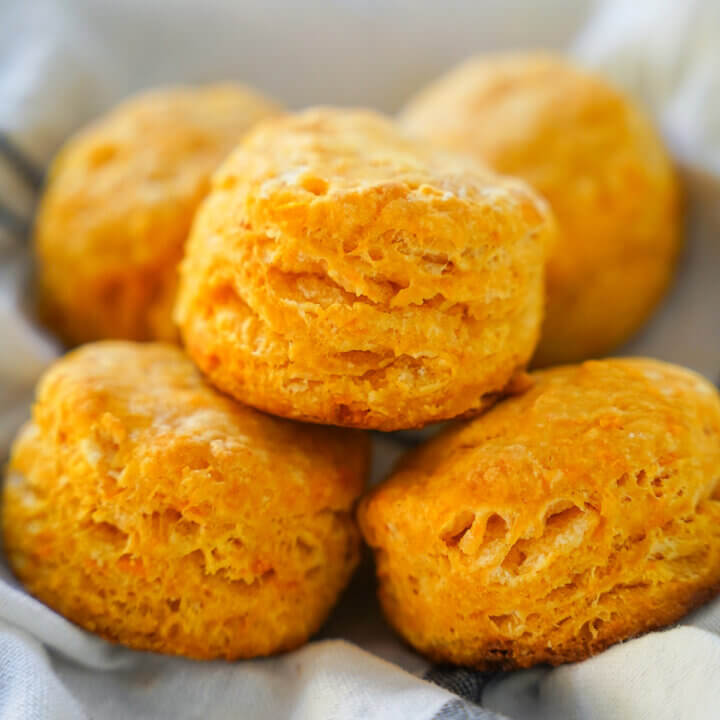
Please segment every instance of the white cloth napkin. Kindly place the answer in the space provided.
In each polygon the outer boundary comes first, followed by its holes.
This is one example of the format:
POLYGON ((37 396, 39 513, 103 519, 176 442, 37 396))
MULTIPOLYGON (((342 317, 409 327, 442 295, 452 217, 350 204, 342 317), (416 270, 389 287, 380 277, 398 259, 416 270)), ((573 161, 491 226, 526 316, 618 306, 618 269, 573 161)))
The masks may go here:
MULTIPOLYGON (((470 53, 509 47, 569 47, 582 62, 602 68, 654 112, 685 173, 689 197, 689 241, 677 283, 660 312, 627 350, 686 364, 716 381, 720 375, 720 6, 716 0, 611 0, 591 9, 591 0, 440 2, 432 0, 239 1, 145 0, 6 0, 0 4, 0 458, 28 407, 35 378, 59 351, 55 343, 31 324, 25 306, 27 230, 41 174, 52 154, 69 132, 130 91, 160 83, 234 78, 258 86, 293 107, 320 102, 368 105, 392 112, 419 86, 470 53)), ((709 605, 679 626, 618 645, 588 661, 553 669, 491 675, 431 666, 396 639, 382 621, 373 594, 371 565, 366 562, 318 639, 295 653, 259 661, 199 663, 115 648, 81 630, 28 596, 12 577, 0 557, 0 720, 291 718, 295 719, 487 718, 544 719, 707 719, 720 716, 720 601, 709 605)), ((392 436, 376 436, 377 478, 404 449, 392 436)))

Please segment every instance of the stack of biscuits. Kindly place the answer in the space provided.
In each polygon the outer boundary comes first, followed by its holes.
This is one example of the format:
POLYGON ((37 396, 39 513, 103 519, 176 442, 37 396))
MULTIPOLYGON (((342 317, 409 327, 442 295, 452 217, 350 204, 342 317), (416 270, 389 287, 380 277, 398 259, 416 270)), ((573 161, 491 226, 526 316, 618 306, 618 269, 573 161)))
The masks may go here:
POLYGON ((39 383, 32 418, 17 435, 7 473, 2 504, 4 544, 12 569, 32 594, 85 629, 130 647, 198 658, 248 658, 296 648, 318 630, 354 572, 363 540, 374 550, 380 602, 389 622, 410 645, 433 659, 489 670, 582 660, 616 642, 675 621, 720 587, 720 398, 713 385, 688 370, 643 358, 600 359, 639 329, 661 299, 672 277, 681 241, 681 203, 675 172, 660 139, 640 109, 602 79, 552 55, 513 55, 472 59, 421 93, 393 120, 371 111, 319 107, 292 114, 247 88, 232 85, 154 91, 130 100, 72 138, 52 165, 35 225, 39 317, 70 346, 80 345, 49 369, 39 383), (445 420, 444 428, 407 454, 385 481, 365 491, 372 434, 420 428, 445 420))

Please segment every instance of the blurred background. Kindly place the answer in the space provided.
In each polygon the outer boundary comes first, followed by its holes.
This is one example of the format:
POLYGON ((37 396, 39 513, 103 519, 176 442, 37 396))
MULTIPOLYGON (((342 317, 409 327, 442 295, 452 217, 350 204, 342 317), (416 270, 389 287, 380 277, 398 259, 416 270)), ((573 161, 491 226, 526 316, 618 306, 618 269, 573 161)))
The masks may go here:
POLYGON ((313 104, 366 105, 393 113, 423 84, 472 53, 509 48, 566 48, 584 23, 595 3, 588 0, 323 0, 288 1, 162 0, 3 0, 0 33, 0 127, 25 135, 31 122, 17 128, 18 104, 46 115, 35 132, 48 134, 26 143, 42 152, 57 144, 67 132, 122 97, 141 88, 175 82, 196 83, 225 79, 247 82, 292 108, 313 104), (34 97, 25 96, 32 84, 34 97))

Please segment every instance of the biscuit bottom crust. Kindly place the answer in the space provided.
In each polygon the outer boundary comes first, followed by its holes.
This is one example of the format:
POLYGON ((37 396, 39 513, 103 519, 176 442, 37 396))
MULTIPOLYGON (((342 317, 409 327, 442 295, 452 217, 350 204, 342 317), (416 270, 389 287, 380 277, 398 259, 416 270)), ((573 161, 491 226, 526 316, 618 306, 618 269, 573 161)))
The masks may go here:
POLYGON ((525 394, 500 403, 482 417, 449 429, 407 457, 395 473, 360 504, 359 515, 362 533, 375 552, 381 604, 390 623, 411 644, 432 659, 488 670, 517 668, 582 660, 610 645, 673 622, 720 590, 720 399, 711 384, 686 370, 650 360, 625 359, 591 362, 532 374, 536 384, 525 394))
POLYGON ((82 627, 110 640, 136 648, 202 659, 256 657, 297 647, 320 627, 358 563, 360 538, 351 513, 354 500, 361 492, 368 459, 367 437, 352 431, 304 426, 266 416, 229 400, 209 387, 179 350, 170 346, 101 343, 83 348, 58 362, 41 381, 32 418, 15 441, 3 496, 4 545, 13 571, 34 596, 82 627))

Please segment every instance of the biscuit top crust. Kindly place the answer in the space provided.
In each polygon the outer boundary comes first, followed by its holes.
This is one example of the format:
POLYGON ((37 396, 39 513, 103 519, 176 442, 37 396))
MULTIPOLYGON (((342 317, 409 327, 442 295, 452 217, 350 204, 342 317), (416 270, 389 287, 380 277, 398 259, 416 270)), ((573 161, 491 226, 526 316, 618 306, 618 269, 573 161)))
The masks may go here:
POLYGON ((581 68, 559 56, 546 53, 529 54, 520 53, 471 58, 458 66, 414 97, 400 115, 400 123, 409 133, 436 136, 443 146, 460 149, 486 161, 501 172, 520 175, 539 188, 558 185, 562 175, 573 177, 586 173, 591 178, 598 170, 585 164, 591 158, 605 166, 616 164, 619 171, 623 161, 642 163, 650 173, 667 173, 667 157, 651 124, 630 99, 597 73, 581 68))
MULTIPOLYGON (((404 136, 391 121, 371 111, 316 108, 294 115, 270 119, 258 125, 222 166, 215 177, 214 194, 226 192, 238 219, 244 218, 255 229, 273 227, 278 234, 311 236, 330 228, 326 242, 343 244, 347 252, 353 252, 352 238, 371 235, 374 228, 386 227, 412 232, 412 239, 425 249, 448 253, 482 244, 502 246, 507 238, 538 230, 548 221, 547 205, 521 181, 501 177, 472 160, 441 151, 404 136)), ((389 253, 390 259, 408 261, 399 253, 389 253)))
MULTIPOLYGON (((121 487, 132 487, 133 502, 140 504, 136 511, 151 513, 159 503, 187 509, 192 513, 212 513, 214 521, 235 521, 261 512, 269 518, 331 510, 347 510, 362 490, 367 460, 367 438, 360 432, 303 425, 265 415, 229 399, 207 385, 190 361, 175 346, 108 341, 84 346, 59 360, 43 377, 38 388, 32 423, 23 432, 58 445, 65 467, 81 471, 82 465, 106 478, 109 488, 117 478, 121 487)), ((17 457, 14 465, 23 467, 22 457, 17 457)), ((24 447, 35 448, 37 443, 25 442, 24 447)))
MULTIPOLYGON (((321 196, 334 193, 351 192, 386 184, 403 183, 413 190, 430 186, 425 190, 443 190, 467 201, 477 198, 489 203, 492 197, 515 193, 522 200, 526 194, 518 190, 520 183, 507 179, 499 180, 494 172, 469 159, 449 154, 405 136, 391 120, 371 110, 318 107, 295 114, 267 120, 250 133, 220 173, 223 178, 233 177, 244 178, 250 187, 261 187, 259 195, 264 198, 274 198, 274 192, 291 193, 307 201, 310 195, 321 196)), ((416 200, 427 199, 422 193, 416 200)))
POLYGON ((522 395, 506 399, 475 420, 453 426, 405 458, 391 477, 364 500, 359 514, 366 538, 374 546, 402 538, 407 544, 450 543, 454 538, 465 554, 474 555, 501 525, 504 548, 522 538, 542 535, 547 518, 562 513, 574 521, 606 522, 623 534, 643 533, 694 511, 699 502, 720 493, 720 397, 711 383, 688 370, 650 359, 635 358, 594 361, 533 373, 534 386, 522 395), (461 527, 453 528, 451 520, 468 516, 461 527), (429 541, 428 528, 437 528, 437 537, 429 541))
POLYGON ((279 112, 279 107, 250 89, 240 85, 223 84, 200 87, 178 87, 159 89, 143 93, 123 102, 70 139, 53 162, 37 225, 38 248, 42 258, 55 241, 64 243, 63 254, 77 258, 79 273, 87 263, 121 271, 130 263, 134 265, 152 264, 159 259, 177 255, 178 247, 189 227, 193 211, 209 188, 211 174, 249 127, 265 116, 279 112), (147 242, 132 242, 133 237, 147 242))

